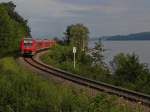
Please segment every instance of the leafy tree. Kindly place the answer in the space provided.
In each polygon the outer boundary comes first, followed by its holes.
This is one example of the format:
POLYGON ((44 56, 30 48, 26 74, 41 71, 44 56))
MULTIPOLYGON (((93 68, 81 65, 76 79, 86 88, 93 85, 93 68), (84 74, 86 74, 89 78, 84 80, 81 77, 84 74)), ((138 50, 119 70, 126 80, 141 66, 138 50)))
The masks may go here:
POLYGON ((104 60, 103 62, 104 56, 103 55, 104 49, 101 41, 100 39, 97 43, 96 41, 94 48, 92 50, 92 58, 94 65, 104 65, 104 60))
POLYGON ((79 62, 85 65, 90 66, 91 66, 93 61, 92 57, 84 52, 81 52, 80 58, 78 60, 79 62))
POLYGON ((70 44, 68 45, 76 46, 77 47, 79 52, 82 51, 84 51, 88 46, 88 41, 89 35, 88 37, 89 31, 87 27, 86 27, 82 24, 74 24, 76 25, 71 25, 67 27, 65 34, 66 35, 65 39, 66 43, 70 44))
POLYGON ((3 56, 13 52, 19 50, 19 44, 22 37, 28 34, 30 35, 30 30, 28 26, 27 25, 27 21, 22 18, 16 11, 15 13, 15 8, 16 6, 11 2, 7 2, 9 3, 1 3, 0 6, 0 48, 1 52, 0 56, 3 56))
POLYGON ((115 66, 116 66, 115 75, 117 79, 120 83, 120 84, 123 83, 121 84, 126 83, 124 84, 130 83, 134 84, 135 82, 139 82, 141 80, 145 82, 145 81, 147 82, 150 78, 150 74, 147 66, 145 66, 145 64, 139 62, 139 57, 133 53, 134 54, 126 54, 126 55, 122 53, 114 57, 113 61, 115 66))

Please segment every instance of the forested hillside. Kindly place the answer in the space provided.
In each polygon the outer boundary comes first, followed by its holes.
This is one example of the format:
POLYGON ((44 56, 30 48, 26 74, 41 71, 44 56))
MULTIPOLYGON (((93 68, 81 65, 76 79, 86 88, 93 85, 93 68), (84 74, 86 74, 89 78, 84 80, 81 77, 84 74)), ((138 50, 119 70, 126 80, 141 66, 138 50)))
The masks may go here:
POLYGON ((116 41, 123 40, 150 40, 150 32, 140 32, 142 33, 138 33, 126 35, 121 35, 109 36, 99 37, 102 38, 104 40, 118 40, 116 41))
POLYGON ((27 20, 25 20, 15 11, 15 7, 17 7, 11 2, 7 2, 9 3, 0 3, 0 49, 1 53, 0 56, 4 56, 18 50, 19 48, 19 44, 18 44, 22 37, 26 35, 30 35, 30 30, 28 26, 27 25, 27 20))

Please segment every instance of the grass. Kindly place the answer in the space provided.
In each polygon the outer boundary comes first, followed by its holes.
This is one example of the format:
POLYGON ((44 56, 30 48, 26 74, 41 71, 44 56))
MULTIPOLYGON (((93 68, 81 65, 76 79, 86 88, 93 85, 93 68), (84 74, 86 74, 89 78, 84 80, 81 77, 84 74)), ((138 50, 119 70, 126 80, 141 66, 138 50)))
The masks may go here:
POLYGON ((114 74, 109 71, 109 68, 102 64, 93 66, 93 64, 90 56, 80 54, 80 58, 79 56, 79 52, 77 56, 76 54, 77 59, 76 63, 76 67, 74 70, 73 63, 73 56, 72 49, 70 46, 62 45, 57 44, 56 46, 50 49, 48 54, 42 56, 41 59, 44 62, 57 68, 76 74, 95 80, 111 84, 117 86, 140 92, 148 94, 150 94, 150 87, 149 89, 150 81, 149 72, 146 67, 142 67, 143 65, 137 60, 133 60, 132 55, 130 60, 126 62, 125 59, 121 61, 122 60, 119 61, 124 68, 121 68, 119 73, 117 69, 114 74), (133 77, 131 81, 131 72, 133 77), (122 63, 120 62, 124 62, 125 63, 122 63), (130 65, 130 66, 127 65, 131 64, 130 65))
POLYGON ((52 48, 49 52, 48 54, 42 56, 41 59, 43 62, 53 66, 59 68, 63 70, 68 71, 72 73, 76 74, 89 78, 96 80, 101 81, 108 83, 113 83, 113 79, 112 75, 110 75, 109 71, 100 66, 95 67, 95 66, 92 67, 87 64, 83 64, 79 62, 76 62, 76 68, 74 69, 73 61, 69 59, 64 61, 63 60, 64 57, 63 56, 61 57, 60 55, 64 54, 60 52, 64 52, 64 50, 60 51, 62 50, 59 51, 59 48, 63 49, 63 46, 58 46, 58 48, 56 47, 52 48))
MULTIPOLYGON (((120 108, 122 106, 119 106, 118 101, 117 103, 118 98, 114 96, 109 96, 101 94, 96 96, 89 96, 85 91, 81 91, 72 87, 65 85, 59 85, 59 84, 52 81, 47 80, 43 78, 37 74, 27 70, 28 69, 18 66, 18 65, 13 57, 5 57, 7 58, 0 59, 0 72, 1 70, 0 77, 0 111, 3 112, 120 112, 120 108)), ((126 104, 127 105, 124 110, 124 111, 121 110, 123 112, 133 112, 132 107, 131 109, 130 105, 126 104)))

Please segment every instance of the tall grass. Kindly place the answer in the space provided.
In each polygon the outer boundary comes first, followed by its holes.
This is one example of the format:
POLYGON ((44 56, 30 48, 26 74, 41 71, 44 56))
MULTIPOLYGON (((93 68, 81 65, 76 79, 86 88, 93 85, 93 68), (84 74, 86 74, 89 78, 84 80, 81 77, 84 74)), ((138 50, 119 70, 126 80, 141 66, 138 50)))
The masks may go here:
MULTIPOLYGON (((0 111, 3 112, 120 112, 116 97, 107 97, 106 95, 88 96, 84 91, 82 92, 72 87, 56 84, 55 82, 47 80, 39 76, 35 73, 33 73, 24 68, 23 68, 16 64, 15 59, 11 57, 7 57, 0 60, 0 72, 1 70, 0 77, 0 111)), ((125 112, 132 112, 130 107, 126 107, 126 108, 131 111, 122 111, 125 112)))

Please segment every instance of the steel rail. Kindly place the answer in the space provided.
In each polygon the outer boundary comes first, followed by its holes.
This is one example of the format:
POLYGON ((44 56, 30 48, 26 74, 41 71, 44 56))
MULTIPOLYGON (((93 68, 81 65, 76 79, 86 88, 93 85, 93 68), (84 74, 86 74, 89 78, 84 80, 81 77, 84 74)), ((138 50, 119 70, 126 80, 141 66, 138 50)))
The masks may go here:
POLYGON ((51 75, 53 75, 64 79, 75 83, 77 84, 91 88, 95 90, 102 91, 106 93, 113 94, 111 95, 116 95, 122 97, 131 101, 138 102, 142 103, 143 105, 150 106, 150 95, 149 95, 142 93, 126 89, 109 84, 98 81, 97 81, 90 79, 74 74, 68 72, 52 67, 45 64, 40 61, 33 58, 24 58, 25 61, 32 66, 40 70, 50 74, 51 75))

